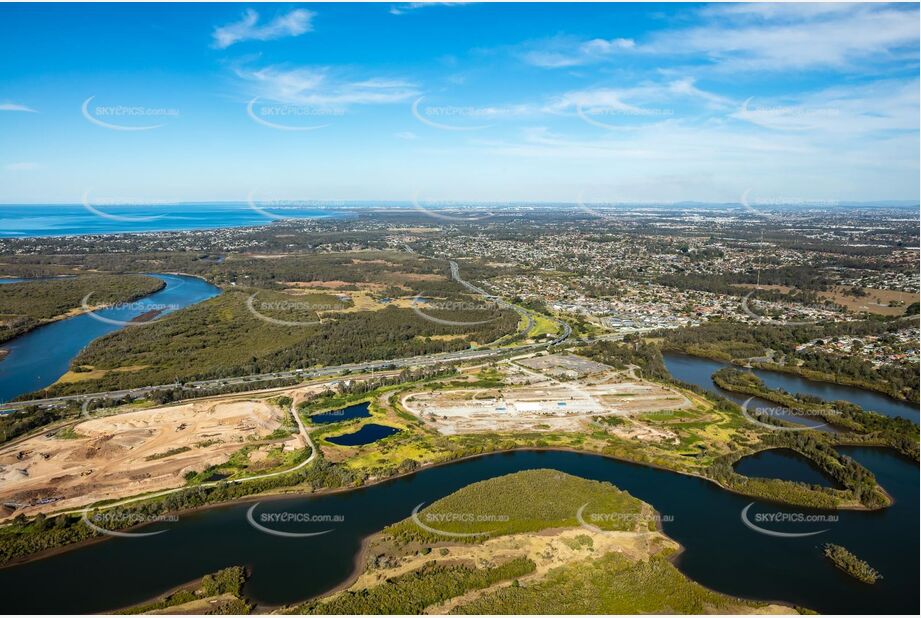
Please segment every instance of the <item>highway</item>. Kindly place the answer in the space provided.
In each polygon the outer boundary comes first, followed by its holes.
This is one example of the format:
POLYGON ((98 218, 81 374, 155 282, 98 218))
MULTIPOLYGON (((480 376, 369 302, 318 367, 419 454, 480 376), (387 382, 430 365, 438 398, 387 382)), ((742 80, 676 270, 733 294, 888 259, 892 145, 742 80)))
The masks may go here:
MULTIPOLYGON (((351 373, 384 370, 396 368, 419 367, 448 363, 483 359, 538 350, 557 346, 565 342, 571 335, 571 327, 564 321, 556 320, 563 330, 553 341, 498 348, 481 348, 403 358, 307 369, 298 369, 269 373, 149 386, 121 390, 61 396, 0 404, 4 411, 16 410, 31 406, 54 406, 72 402, 80 403, 102 399, 137 398, 153 392, 174 388, 202 389, 284 379, 305 379, 339 375, 346 372, 351 373)), ((534 320, 527 311, 503 300, 462 279, 457 262, 450 260, 451 274, 456 281, 467 289, 505 307, 510 308, 528 319, 527 333, 534 325, 534 320)))

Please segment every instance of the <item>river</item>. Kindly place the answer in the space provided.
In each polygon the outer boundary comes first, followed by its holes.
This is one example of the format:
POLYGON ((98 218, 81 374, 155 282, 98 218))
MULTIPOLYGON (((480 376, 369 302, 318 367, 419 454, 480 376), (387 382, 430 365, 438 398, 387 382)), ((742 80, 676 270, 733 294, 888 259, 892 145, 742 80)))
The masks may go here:
MULTIPOLYGON (((704 480, 587 454, 525 451, 490 455, 435 468, 355 491, 307 497, 266 499, 257 507, 256 516, 266 513, 304 513, 342 517, 342 523, 275 525, 277 529, 292 532, 334 530, 328 534, 307 538, 282 538, 258 531, 247 523, 246 514, 251 505, 240 503, 182 515, 177 522, 155 524, 169 531, 154 537, 111 539, 40 560, 0 570, 0 589, 18 591, 4 599, 6 613, 86 613, 110 610, 147 599, 210 572, 232 565, 247 565, 252 574, 244 592, 263 606, 290 603, 328 591, 349 577, 363 538, 408 515, 419 502, 429 503, 475 481, 526 469, 551 468, 586 478, 609 481, 652 504, 671 521, 663 522, 664 531, 686 548, 678 560, 679 568, 694 580, 719 591, 748 598, 792 602, 826 613, 918 613, 918 467, 890 451, 865 448, 848 452, 872 470, 897 500, 894 506, 879 512, 839 512, 835 523, 771 525, 774 529, 800 532, 828 529, 808 538, 777 538, 760 534, 744 526, 739 515, 751 499, 727 492, 704 480), (838 571, 821 553, 824 542, 841 543, 869 562, 885 576, 876 586, 864 585, 838 571)), ((758 502, 750 513, 821 513, 798 508, 785 508, 758 502)))
POLYGON ((167 284, 160 290, 125 306, 99 310, 92 315, 84 314, 45 325, 0 345, 10 353, 0 362, 0 401, 8 401, 16 397, 51 385, 67 371, 72 360, 90 343, 97 338, 125 327, 124 323, 152 310, 161 310, 162 315, 216 296, 221 290, 199 278, 183 275, 153 274, 167 284))
MULTIPOLYGON (((551 468, 590 479, 609 481, 654 506, 665 518, 663 530, 686 548, 676 561, 680 569, 695 581, 718 591, 747 598, 794 603, 828 614, 919 613, 919 475, 918 466, 889 449, 849 448, 844 451, 871 470, 895 500, 894 506, 875 512, 833 512, 787 507, 754 500, 749 519, 782 513, 792 518, 813 515, 837 516, 837 521, 759 524, 776 532, 822 532, 810 537, 780 538, 763 534, 743 525, 742 512, 753 500, 723 490, 705 480, 587 454, 525 451, 488 455, 422 471, 412 475, 354 491, 314 496, 263 499, 254 514, 295 513, 342 518, 334 523, 276 524, 276 529, 291 532, 333 531, 309 538, 284 538, 257 531, 245 517, 252 503, 237 503, 180 515, 178 521, 154 524, 149 530, 167 529, 158 536, 111 539, 0 570, 0 589, 18 591, 4 599, 6 613, 99 613, 143 601, 206 574, 232 565, 246 565, 252 574, 244 592, 263 607, 291 603, 323 593, 341 584, 353 570, 363 538, 409 515, 416 504, 431 502, 473 482, 521 470, 551 468), (844 545, 882 573, 884 578, 872 586, 861 584, 838 570, 821 553, 826 541, 844 545)), ((693 359, 684 358, 685 367, 705 376, 709 360, 694 369, 693 359)))
MULTIPOLYGON (((886 416, 907 418, 917 423, 919 419, 919 409, 917 404, 897 400, 886 395, 848 386, 810 380, 791 374, 765 370, 753 369, 753 373, 760 377, 769 388, 781 388, 791 393, 811 394, 826 400, 845 400, 859 405, 866 410, 877 412, 886 416)), ((724 367, 736 367, 728 363, 673 353, 663 353, 667 370, 677 379, 695 385, 739 403, 748 399, 748 395, 741 395, 724 390, 716 386, 711 379, 712 374, 724 367)), ((777 404, 757 400, 763 405, 777 408, 777 404)), ((802 417, 789 420, 800 421, 802 417)))

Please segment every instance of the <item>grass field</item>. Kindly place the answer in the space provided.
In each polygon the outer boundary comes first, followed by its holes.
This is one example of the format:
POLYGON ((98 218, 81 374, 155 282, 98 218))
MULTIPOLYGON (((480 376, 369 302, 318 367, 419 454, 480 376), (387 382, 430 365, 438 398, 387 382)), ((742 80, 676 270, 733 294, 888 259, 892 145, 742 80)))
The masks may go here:
MULTIPOLYGON (((607 483, 591 481, 552 470, 532 470, 507 475, 468 485, 418 513, 429 525, 452 526, 448 521, 432 522, 433 516, 462 515, 472 519, 504 512, 508 517, 506 527, 492 534, 466 538, 432 535, 410 518, 387 528, 370 540, 365 571, 346 590, 286 611, 311 614, 376 613, 419 614, 490 614, 795 613, 792 608, 736 599, 710 591, 685 577, 668 560, 679 547, 644 519, 654 514, 652 507, 607 483), (585 526, 574 515, 585 504, 584 517, 590 512, 625 515, 604 520, 614 525, 585 526)), ((483 530, 491 524, 455 522, 452 530, 483 530)))
POLYGON ((588 503, 581 517, 598 522, 591 524, 603 529, 629 531, 636 529, 641 518, 643 503, 610 484, 587 480, 552 470, 532 470, 504 476, 472 484, 457 492, 430 505, 418 513, 418 520, 448 534, 440 535, 424 529, 411 519, 400 522, 386 529, 387 534, 403 542, 416 541, 434 542, 452 538, 450 534, 478 534, 474 537, 462 537, 472 541, 480 541, 502 535, 534 532, 549 528, 579 527, 577 514, 582 506, 588 503))

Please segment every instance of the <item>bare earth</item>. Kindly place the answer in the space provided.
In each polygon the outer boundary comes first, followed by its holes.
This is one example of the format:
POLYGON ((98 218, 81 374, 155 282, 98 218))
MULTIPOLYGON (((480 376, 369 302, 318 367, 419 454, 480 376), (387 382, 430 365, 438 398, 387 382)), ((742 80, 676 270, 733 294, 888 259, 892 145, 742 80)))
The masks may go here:
MULTIPOLYGON (((489 389, 464 389, 408 393, 402 397, 401 404, 407 411, 419 417, 445 435, 499 431, 578 431, 585 428, 595 416, 611 416, 630 417, 640 413, 664 410, 676 410, 693 406, 686 397, 659 385, 644 381, 597 363, 569 355, 560 355, 559 361, 553 362, 554 356, 526 360, 528 365, 539 367, 546 373, 540 373, 520 364, 506 363, 501 366, 507 386, 489 389), (575 366, 590 372, 577 379, 558 380, 548 374, 559 375, 572 372, 575 366)), ((649 440, 665 440, 674 438, 666 433, 629 418, 622 429, 614 430, 628 433, 630 437, 649 440)))
MULTIPOLYGON (((397 576, 420 569, 427 563, 435 561, 453 564, 460 562, 482 568, 508 561, 517 557, 527 557, 536 564, 535 572, 518 579, 522 586, 544 579, 552 569, 594 559, 610 552, 620 553, 632 561, 644 560, 666 548, 677 549, 677 543, 658 531, 638 532, 613 532, 581 527, 566 529, 551 529, 536 533, 503 536, 475 544, 438 544, 435 551, 425 554, 404 555, 397 565, 381 568, 369 567, 345 590, 356 591, 371 588, 397 576), (576 537, 591 537, 591 544, 572 543, 576 537), (448 548, 448 554, 443 556, 436 550, 440 545, 448 548)), ((425 609, 424 614, 448 614, 451 610, 511 584, 508 580, 483 589, 475 590, 425 609)), ((781 605, 769 605, 757 610, 740 604, 732 610, 739 613, 784 614, 796 614, 793 608, 781 605)), ((369 552, 372 556, 377 551, 372 545, 384 541, 379 535, 373 541, 369 552)))
MULTIPOLYGON (((73 426, 76 437, 56 437, 53 432, 43 433, 0 449, 0 503, 7 505, 0 515, 0 519, 21 513, 28 515, 81 507, 102 500, 121 498, 181 486, 188 471, 201 471, 210 465, 223 463, 249 439, 268 435, 283 423, 286 412, 266 401, 217 399, 137 411, 86 420, 73 426)), ((296 445, 297 436, 292 436, 291 448, 296 445)))

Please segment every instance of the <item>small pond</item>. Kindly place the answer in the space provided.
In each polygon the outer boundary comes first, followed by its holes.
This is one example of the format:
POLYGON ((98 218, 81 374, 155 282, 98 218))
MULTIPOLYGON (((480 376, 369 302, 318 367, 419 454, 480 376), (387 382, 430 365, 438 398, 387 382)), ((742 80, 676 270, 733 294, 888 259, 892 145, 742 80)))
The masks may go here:
POLYGON ((328 424, 358 418, 363 418, 370 417, 369 406, 370 402, 364 402, 337 410, 313 415, 310 416, 311 422, 315 424, 328 424))
POLYGON ((372 443, 399 432, 398 429, 388 426, 370 423, 363 426, 355 432, 333 437, 326 438, 327 442, 343 446, 354 446, 372 443))

